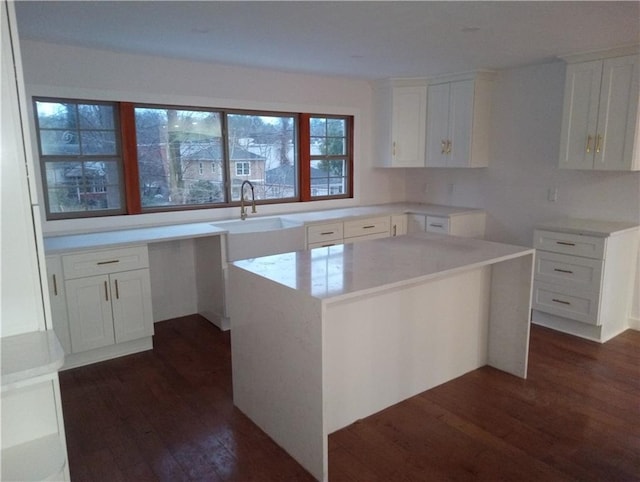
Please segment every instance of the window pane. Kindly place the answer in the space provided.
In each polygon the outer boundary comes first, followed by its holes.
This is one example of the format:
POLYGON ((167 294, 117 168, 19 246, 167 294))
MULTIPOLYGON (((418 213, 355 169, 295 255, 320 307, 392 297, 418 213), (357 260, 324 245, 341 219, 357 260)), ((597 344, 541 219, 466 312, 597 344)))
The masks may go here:
POLYGON ((71 129, 75 130, 77 127, 76 104, 72 103, 64 103, 40 101, 36 101, 36 107, 39 127, 42 129, 48 128, 63 129, 71 129))
POLYGON ((139 174, 142 207, 185 205, 219 203, 225 202, 223 159, 221 129, 221 114, 218 112, 163 108, 147 108, 139 107, 135 109, 136 132, 139 174))
POLYGON ((317 136, 322 137, 326 136, 326 118, 310 118, 310 135, 313 137, 317 136))
POLYGON ((77 131, 59 130, 40 130, 40 135, 41 151, 43 156, 52 155, 80 155, 80 146, 77 131))
POLYGON ((239 201, 242 182, 248 179, 253 185, 256 199, 272 199, 293 198, 297 196, 297 156, 295 124, 295 117, 252 114, 227 114, 228 134, 228 152, 229 158, 232 201, 239 201))
POLYGON ((51 213, 60 213, 95 210, 112 210, 121 208, 121 192, 118 162, 107 160, 97 161, 49 162, 45 163, 46 178, 48 190, 49 209, 51 213))
POLYGON ((114 130, 114 111, 113 106, 109 105, 95 104, 78 104, 79 128, 82 129, 99 129, 114 130))
POLYGON ((327 121, 327 135, 335 137, 345 137, 346 127, 346 123, 344 119, 340 119, 329 118, 327 121))
POLYGON ((82 153, 86 155, 115 155, 117 152, 116 140, 114 131, 81 130, 80 133, 82 153))
POLYGON ((347 161, 343 159, 341 160, 311 160, 311 197, 317 197, 341 195, 347 193, 347 161))

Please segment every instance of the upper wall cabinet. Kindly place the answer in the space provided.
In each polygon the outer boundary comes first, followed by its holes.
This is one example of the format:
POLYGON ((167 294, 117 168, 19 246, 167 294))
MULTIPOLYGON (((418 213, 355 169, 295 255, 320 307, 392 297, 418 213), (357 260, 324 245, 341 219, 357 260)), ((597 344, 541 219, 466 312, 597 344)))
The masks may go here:
POLYGON ((425 129, 427 86, 426 80, 417 80, 407 79, 388 81, 377 85, 374 92, 374 98, 376 105, 376 132, 375 136, 377 164, 383 167, 425 167, 425 129))
POLYGON ((491 83, 492 75, 488 73, 478 73, 471 76, 458 76, 451 78, 436 79, 429 82, 427 98, 426 142, 426 167, 487 167, 489 158, 489 128, 491 97, 491 83))
POLYGON ((567 169, 605 170, 640 170, 640 157, 638 153, 638 110, 640 90, 639 77, 639 55, 630 55, 571 63, 567 65, 564 99, 559 167, 567 169))

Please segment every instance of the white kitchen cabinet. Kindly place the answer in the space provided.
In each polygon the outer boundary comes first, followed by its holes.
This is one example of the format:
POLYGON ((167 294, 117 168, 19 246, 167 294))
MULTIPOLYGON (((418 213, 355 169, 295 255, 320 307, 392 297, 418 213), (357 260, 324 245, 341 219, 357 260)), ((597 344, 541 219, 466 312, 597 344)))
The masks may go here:
MULTIPOLYGON (((74 253, 61 256, 62 273, 57 276, 63 276, 68 324, 59 319, 56 324, 61 330, 69 330, 70 348, 67 368, 150 348, 150 340, 153 333, 153 318, 151 300, 151 290, 147 246, 133 246, 124 248, 74 253)), ((53 309, 55 319, 62 311, 53 309)))
POLYGON ((571 169, 602 170, 640 170, 640 164, 636 129, 638 125, 640 86, 640 63, 638 55, 622 56, 567 64, 561 137, 560 160, 560 168, 571 169))
POLYGON ((485 230, 486 213, 483 211, 470 211, 470 212, 447 216, 441 215, 432 215, 413 213, 408 215, 408 224, 407 233, 420 232, 429 232, 481 239, 484 238, 485 230))
POLYGON ((391 236, 393 237, 402 235, 407 234, 408 215, 404 214, 400 215, 391 215, 391 236))
POLYGON ((427 85, 424 79, 399 79, 383 82, 374 89, 376 144, 377 164, 383 167, 424 167, 425 153, 425 130, 427 85))
POLYGON ((330 223, 307 226, 307 248, 312 249, 317 247, 330 246, 343 243, 343 222, 332 222, 330 223))
POLYGON ((489 158, 489 144, 490 94, 491 76, 482 72, 470 78, 458 77, 448 80, 446 78, 430 81, 427 96, 426 147, 426 167, 487 167, 489 158))
POLYGON ((65 354, 71 353, 71 341, 68 320, 67 303, 64 278, 61 257, 57 255, 46 256, 47 278, 53 328, 64 350, 65 354))
POLYGON ((536 252, 532 306, 534 322, 579 336, 603 342, 618 334, 628 327, 628 319, 633 290, 635 258, 637 254, 638 232, 637 227, 620 223, 586 222, 574 221, 565 228, 559 223, 534 230, 534 245, 536 252))
POLYGON ((388 237, 390 234, 390 216, 380 216, 380 217, 360 219, 351 221, 344 221, 344 242, 350 242, 354 240, 371 239, 382 237, 388 237))

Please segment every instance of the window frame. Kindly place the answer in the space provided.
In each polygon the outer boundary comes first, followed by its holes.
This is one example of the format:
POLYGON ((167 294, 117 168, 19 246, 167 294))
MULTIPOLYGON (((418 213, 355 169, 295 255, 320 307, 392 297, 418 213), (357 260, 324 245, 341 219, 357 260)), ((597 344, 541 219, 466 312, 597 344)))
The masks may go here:
MULTIPOLYGON (((38 162, 40 170, 45 210, 47 220, 57 220, 101 217, 128 214, 124 153, 120 107, 120 102, 113 101, 50 97, 51 96, 32 96, 32 102, 33 114, 36 131, 35 137, 38 151, 38 162), (78 105, 104 105, 112 107, 113 111, 115 150, 115 155, 85 154, 59 155, 43 154, 40 123, 37 102, 62 104, 67 103, 78 105), (118 195, 120 207, 111 209, 89 210, 62 212, 51 212, 49 185, 47 177, 47 162, 79 162, 84 163, 94 159, 115 161, 118 171, 118 182, 119 190, 118 195)), ((78 132, 83 129, 78 128, 78 132)))
MULTIPOLYGON (((32 100, 41 173, 41 184, 45 200, 46 220, 52 220, 99 217, 118 215, 128 215, 206 209, 228 208, 240 205, 240 200, 234 201, 232 196, 231 161, 229 153, 228 116, 234 114, 270 117, 293 117, 292 125, 296 159, 294 177, 296 184, 294 197, 273 198, 256 200, 256 204, 282 204, 353 198, 354 166, 353 153, 355 116, 351 115, 297 113, 285 111, 225 108, 206 106, 188 106, 180 105, 69 98, 45 96, 33 96, 32 100), (165 205, 143 207, 140 186, 136 133, 135 108, 187 110, 214 112, 221 114, 221 146, 225 201, 213 203, 165 205), (42 156, 41 135, 36 101, 57 103, 100 104, 112 106, 114 110, 114 129, 118 156, 120 209, 76 211, 65 213, 51 213, 49 203, 49 188, 46 176, 46 159, 53 156, 42 156), (311 117, 338 118, 346 121, 346 142, 347 154, 340 159, 347 159, 346 192, 342 194, 313 195, 310 175, 311 169, 310 121, 311 117)), ((250 161, 235 161, 249 163, 249 173, 241 176, 251 176, 252 167, 250 161)), ((211 162, 211 172, 216 173, 215 163, 211 162)), ((103 159, 107 156, 93 156, 103 159)), ((82 156, 84 160, 92 156, 82 156)))

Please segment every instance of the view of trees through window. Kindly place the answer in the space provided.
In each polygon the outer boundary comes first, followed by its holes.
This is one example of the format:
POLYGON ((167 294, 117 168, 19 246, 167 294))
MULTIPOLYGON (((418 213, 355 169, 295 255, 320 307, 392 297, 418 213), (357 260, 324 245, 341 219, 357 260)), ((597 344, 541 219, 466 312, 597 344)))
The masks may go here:
POLYGON ((62 102, 40 100, 35 102, 39 147, 43 164, 43 179, 46 187, 48 211, 54 215, 59 213, 97 211, 116 212, 123 210, 121 182, 122 182, 121 159, 115 108, 110 104, 62 102))
POLYGON ((323 197, 343 194, 347 192, 348 186, 349 149, 347 123, 346 118, 316 117, 310 117, 310 157, 311 197, 323 197))
POLYGON ((194 107, 190 108, 111 102, 36 98, 34 102, 43 183, 48 219, 143 212, 183 208, 226 206, 239 203, 242 195, 240 189, 243 181, 251 181, 257 202, 286 202, 350 196, 352 155, 351 150, 350 117, 229 110, 194 107), (298 143, 303 143, 304 165, 300 165, 298 143), (304 129, 299 128, 300 121, 306 124, 304 129))

